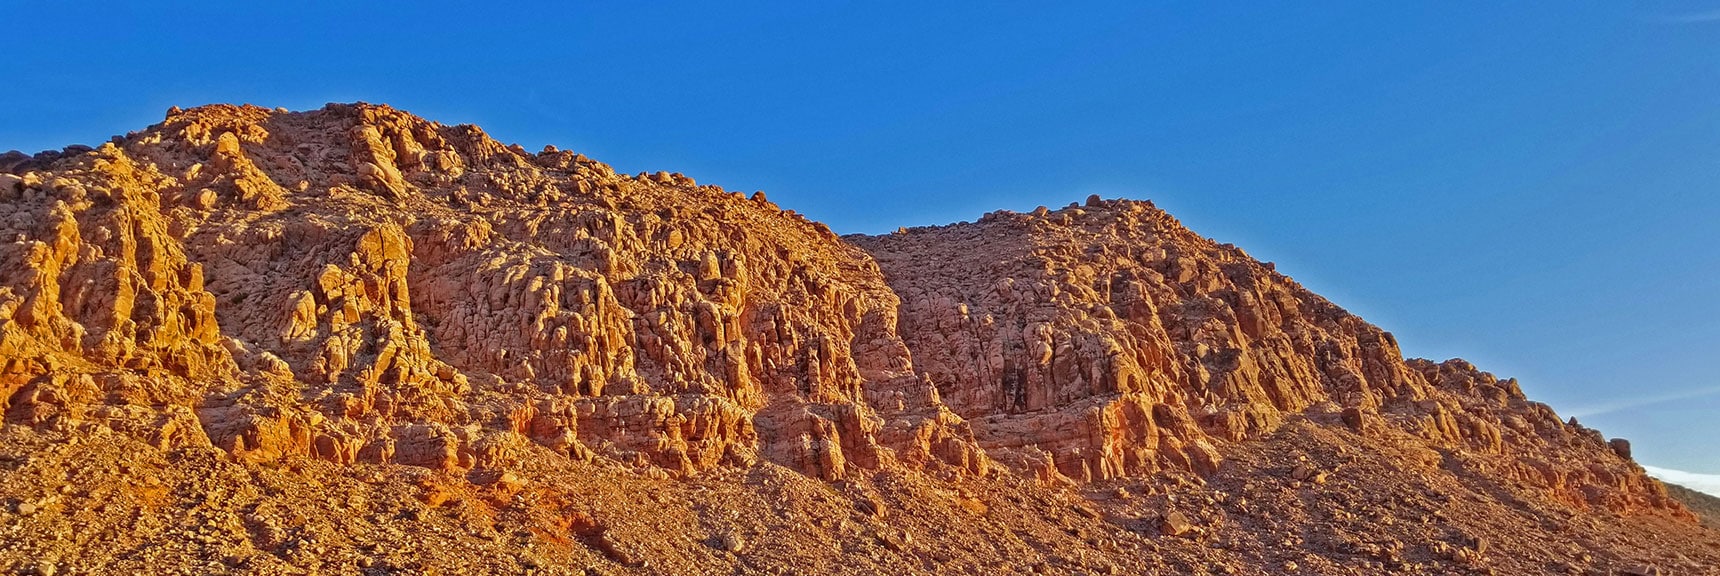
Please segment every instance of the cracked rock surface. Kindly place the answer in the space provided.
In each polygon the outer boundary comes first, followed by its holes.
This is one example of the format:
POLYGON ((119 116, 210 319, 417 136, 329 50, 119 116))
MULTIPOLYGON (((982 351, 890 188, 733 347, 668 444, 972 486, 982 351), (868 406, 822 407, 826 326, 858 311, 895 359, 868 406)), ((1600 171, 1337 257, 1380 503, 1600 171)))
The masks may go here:
POLYGON ((1641 471, 1624 440, 1609 440, 1466 362, 1404 359, 1394 338, 1234 248, 1196 235, 1148 202, 1096 199, 1057 210, 990 213, 976 222, 848 238, 770 202, 670 173, 626 175, 574 152, 502 145, 471 125, 445 126, 384 106, 355 103, 299 113, 230 104, 171 110, 163 122, 96 147, 0 159, 0 570, 40 574, 227 573, 865 574, 1104 573, 1700 573, 1720 564, 1720 537, 1641 471))

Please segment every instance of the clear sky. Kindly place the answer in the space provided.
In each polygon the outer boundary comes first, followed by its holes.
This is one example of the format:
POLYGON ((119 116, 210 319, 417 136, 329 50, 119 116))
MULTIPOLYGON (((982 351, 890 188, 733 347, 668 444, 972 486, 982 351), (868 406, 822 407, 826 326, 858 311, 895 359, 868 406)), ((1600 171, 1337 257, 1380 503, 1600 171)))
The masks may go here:
POLYGON ((1238 245, 1398 336, 1407 353, 1439 359, 1460 355, 1499 375, 1519 377, 1528 394, 1609 434, 1634 439, 1639 461, 1680 470, 1720 474, 1720 53, 1720 3, 1569 1, 1550 3, 1448 2, 1125 2, 1107 3, 745 2, 555 3, 470 9, 454 3, 414 2, 383 10, 344 3, 8 2, 0 52, 0 148, 32 151, 100 140, 159 121, 167 107, 236 101, 306 110, 330 101, 384 102, 445 123, 476 123, 503 141, 579 150, 628 172, 670 170, 733 189, 755 190, 846 233, 974 219, 991 209, 1063 205, 1092 193, 1154 200, 1201 233, 1238 245))

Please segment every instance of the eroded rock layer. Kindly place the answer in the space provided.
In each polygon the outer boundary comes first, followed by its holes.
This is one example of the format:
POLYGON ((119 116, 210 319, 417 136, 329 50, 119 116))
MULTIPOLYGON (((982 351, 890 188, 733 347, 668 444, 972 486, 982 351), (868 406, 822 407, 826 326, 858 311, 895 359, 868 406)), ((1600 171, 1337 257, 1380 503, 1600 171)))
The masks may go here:
POLYGON ((903 302, 901 332, 922 372, 935 383, 944 402, 972 424, 977 439, 993 456, 1046 477, 1091 481, 1175 468, 1211 472, 1223 458, 1224 445, 1269 435, 1291 418, 1308 418, 1364 433, 1403 432, 1429 449, 1483 462, 1562 501, 1619 510, 1672 506, 1663 489, 1629 459, 1627 444, 1558 417, 1547 405, 1527 400, 1514 379, 1501 380, 1462 361, 1404 360, 1394 336, 1341 309, 1238 249, 1196 235, 1149 202, 1090 198, 1085 204, 1024 214, 994 211, 974 223, 912 229, 877 237, 849 237, 875 257, 903 302))
POLYGON ((163 122, 97 147, 0 157, 0 552, 0 566, 51 574, 63 553, 85 558, 89 573, 131 573, 166 566, 265 574, 556 570, 682 574, 805 571, 882 574, 1011 567, 1053 573, 1171 570, 1194 573, 1484 570, 1488 535, 1523 554, 1501 565, 1517 571, 1720 561, 1720 542, 1630 460, 1629 444, 1559 418, 1516 386, 1460 361, 1404 360, 1395 339, 1237 249, 1197 236, 1148 202, 1094 199, 1059 210, 988 214, 978 222, 846 238, 768 201, 668 173, 625 175, 574 152, 503 145, 472 126, 443 126, 382 106, 333 104, 311 113, 225 105, 170 111, 163 122), (1636 539, 1601 554, 1606 531, 1622 525, 1684 538, 1683 549, 1660 548, 1669 536, 1636 539))
POLYGON ((542 443, 578 460, 599 456, 684 473, 767 458, 822 478, 841 478, 850 468, 933 464, 979 473, 988 467, 967 429, 918 376, 895 326, 899 303, 871 260, 822 226, 780 209, 759 194, 748 197, 671 174, 627 176, 577 154, 549 149, 537 154, 501 145, 472 126, 443 126, 376 105, 333 105, 320 111, 292 114, 252 107, 216 106, 172 112, 163 124, 0 182, 8 243, 0 246, 0 339, 9 421, 29 424, 118 426, 148 434, 161 446, 206 442, 252 461, 303 455, 338 462, 404 463, 448 471, 497 466, 517 457, 520 442, 542 443))

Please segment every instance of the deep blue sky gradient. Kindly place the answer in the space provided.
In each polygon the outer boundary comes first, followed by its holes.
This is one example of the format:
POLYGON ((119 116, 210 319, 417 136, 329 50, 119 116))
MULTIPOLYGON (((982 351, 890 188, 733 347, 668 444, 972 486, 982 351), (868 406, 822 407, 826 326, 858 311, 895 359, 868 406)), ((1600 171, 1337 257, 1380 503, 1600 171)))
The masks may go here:
POLYGON ((1671 468, 1720 474, 1720 132, 1720 3, 1572 1, 1549 4, 1474 2, 1294 2, 934 3, 550 3, 468 8, 462 3, 415 2, 384 9, 345 3, 6 3, 0 56, 0 148, 32 151, 100 140, 159 121, 167 107, 236 101, 306 110, 330 101, 384 102, 445 123, 476 123, 505 142, 579 150, 628 172, 670 170, 733 189, 755 190, 847 234, 974 219, 986 211, 1063 205, 1092 193, 1152 199, 1201 233, 1238 245, 1398 336, 1407 353, 1440 359, 1460 355, 1499 375, 1519 377, 1529 394, 1612 435, 1633 438, 1640 461, 1671 468))

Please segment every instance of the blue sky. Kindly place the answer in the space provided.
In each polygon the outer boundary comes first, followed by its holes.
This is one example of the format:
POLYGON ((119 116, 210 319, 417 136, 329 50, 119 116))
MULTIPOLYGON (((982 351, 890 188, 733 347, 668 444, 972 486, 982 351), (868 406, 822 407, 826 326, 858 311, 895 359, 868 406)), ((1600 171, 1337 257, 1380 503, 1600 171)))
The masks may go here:
POLYGON ((504 141, 579 150, 628 172, 670 170, 733 189, 766 190, 773 200, 850 233, 974 219, 988 210, 1067 204, 1091 193, 1153 199, 1201 233, 1238 245, 1398 336, 1407 353, 1439 359, 1460 355, 1499 375, 1519 377, 1530 395, 1609 434, 1634 439, 1639 460, 1668 468, 1720 474, 1720 178, 1720 2, 1336 3, 946 3, 652 3, 648 6, 558 3, 475 10, 453 3, 414 3, 383 11, 336 3, 12 3, 0 46, 0 149, 37 150, 91 142, 156 122, 168 106, 237 101, 304 110, 331 101, 385 102, 446 123, 476 123, 504 141))

